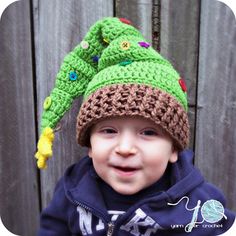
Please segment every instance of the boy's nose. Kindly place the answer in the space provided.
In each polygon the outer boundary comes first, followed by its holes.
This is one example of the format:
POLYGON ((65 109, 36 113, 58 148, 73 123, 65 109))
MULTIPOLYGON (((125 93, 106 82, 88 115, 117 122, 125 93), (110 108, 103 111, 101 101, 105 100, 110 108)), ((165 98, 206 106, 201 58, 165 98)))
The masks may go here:
POLYGON ((131 156, 137 153, 137 150, 135 142, 135 137, 129 134, 124 134, 122 135, 121 135, 118 142, 115 150, 117 154, 118 154, 125 157, 131 156))

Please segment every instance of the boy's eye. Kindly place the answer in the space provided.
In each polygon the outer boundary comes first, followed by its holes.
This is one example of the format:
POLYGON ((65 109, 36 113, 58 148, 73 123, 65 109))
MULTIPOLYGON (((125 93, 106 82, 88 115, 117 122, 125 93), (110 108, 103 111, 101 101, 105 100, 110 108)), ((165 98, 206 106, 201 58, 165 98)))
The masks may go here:
POLYGON ((152 130, 145 130, 140 133, 147 136, 157 136, 158 134, 156 131, 152 130))
POLYGON ((107 129, 102 129, 101 132, 107 134, 112 134, 117 132, 115 130, 110 128, 105 128, 107 129))

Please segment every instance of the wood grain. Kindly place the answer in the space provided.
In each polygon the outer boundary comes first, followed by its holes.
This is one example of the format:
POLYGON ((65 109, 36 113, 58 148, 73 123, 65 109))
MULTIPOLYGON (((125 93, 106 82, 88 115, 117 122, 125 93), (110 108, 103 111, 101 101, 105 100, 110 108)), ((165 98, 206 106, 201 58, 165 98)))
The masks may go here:
POLYGON ((132 25, 139 29, 145 37, 145 38, 151 42, 152 42, 152 0, 128 0, 130 1, 124 0, 116 0, 116 4, 115 13, 117 17, 122 17, 126 18, 132 22, 132 25))
POLYGON ((0 92, 1 96, 0 103, 0 160, 1 164, 0 179, 1 184, 0 205, 1 218, 5 226, 12 232, 18 235, 35 235, 38 226, 39 204, 39 197, 37 178, 37 172, 35 164, 34 155, 36 139, 35 134, 34 96, 33 86, 32 49, 30 19, 30 10, 28 1, 20 1, 12 4, 5 11, 2 16, 0 24, 0 92))
POLYGON ((236 85, 235 81, 236 69, 236 20, 231 10, 222 3, 217 1, 213 5, 211 0, 202 1, 201 14, 200 48, 199 63, 198 100, 196 135, 196 164, 202 171, 207 180, 213 183, 223 190, 228 201, 228 207, 232 209, 236 210, 236 174, 235 170, 236 166, 236 135, 235 131, 236 123, 236 85))

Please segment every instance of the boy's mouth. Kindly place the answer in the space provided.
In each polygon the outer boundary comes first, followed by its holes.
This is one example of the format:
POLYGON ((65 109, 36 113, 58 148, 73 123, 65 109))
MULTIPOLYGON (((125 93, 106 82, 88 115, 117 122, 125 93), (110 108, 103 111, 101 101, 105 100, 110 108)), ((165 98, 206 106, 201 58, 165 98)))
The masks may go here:
POLYGON ((127 167, 113 167, 115 168, 122 171, 127 172, 129 172, 137 170, 137 168, 127 167))
POLYGON ((132 167, 128 167, 116 166, 112 166, 119 175, 126 176, 130 176, 136 173, 139 169, 140 168, 132 167))

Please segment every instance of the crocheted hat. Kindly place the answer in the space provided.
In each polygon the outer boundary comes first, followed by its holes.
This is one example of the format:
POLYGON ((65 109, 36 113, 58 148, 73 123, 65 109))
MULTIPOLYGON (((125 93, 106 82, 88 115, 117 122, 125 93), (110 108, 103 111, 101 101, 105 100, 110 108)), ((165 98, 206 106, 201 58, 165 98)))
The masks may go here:
POLYGON ((151 120, 162 127, 173 139, 180 150, 184 149, 188 144, 189 138, 189 126, 187 114, 187 101, 186 86, 183 80, 170 63, 151 47, 150 43, 145 40, 139 31, 132 26, 128 20, 121 18, 115 18, 107 17, 97 22, 92 26, 82 42, 64 58, 64 61, 56 78, 55 87, 51 92, 50 96, 45 99, 41 125, 41 135, 38 144, 38 151, 35 156, 38 160, 37 164, 39 168, 45 168, 47 159, 52 156, 52 144, 54 137, 54 129, 64 114, 71 106, 73 100, 81 95, 84 97, 77 119, 77 135, 78 143, 83 146, 89 146, 89 131, 93 124, 107 117, 122 116, 141 116, 151 120))

